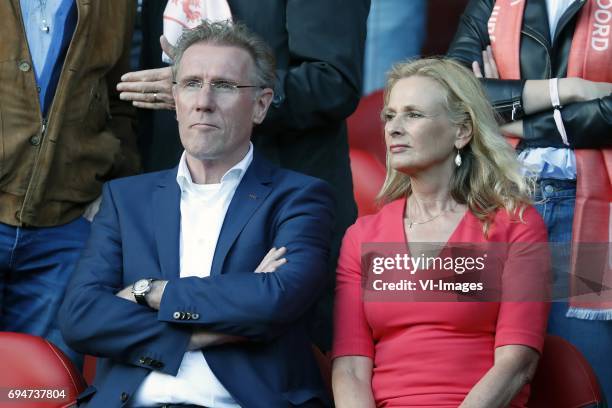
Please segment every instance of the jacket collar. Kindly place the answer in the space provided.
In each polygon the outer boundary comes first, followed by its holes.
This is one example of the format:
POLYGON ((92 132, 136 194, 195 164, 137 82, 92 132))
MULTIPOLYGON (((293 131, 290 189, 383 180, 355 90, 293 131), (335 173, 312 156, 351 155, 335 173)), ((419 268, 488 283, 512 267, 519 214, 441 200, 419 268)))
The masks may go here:
POLYGON ((550 26, 548 21, 547 4, 546 0, 528 0, 525 9, 523 25, 523 29, 525 33, 535 38, 539 42, 543 44, 548 50, 552 49, 552 46, 563 31, 567 28, 566 26, 581 9, 587 0, 577 0, 572 4, 569 7, 562 16, 557 25, 556 33, 550 34, 550 26), (552 34, 555 37, 551 40, 552 34))
MULTIPOLYGON (((211 275, 220 274, 226 255, 244 227, 255 211, 260 206, 271 191, 271 177, 273 170, 273 166, 255 151, 253 160, 238 186, 227 211, 220 233, 212 264, 211 275)), ((180 237, 180 189, 176 179, 178 166, 163 173, 153 194, 153 215, 154 233, 162 275, 166 279, 175 278, 180 275, 180 257, 179 253, 180 237)))

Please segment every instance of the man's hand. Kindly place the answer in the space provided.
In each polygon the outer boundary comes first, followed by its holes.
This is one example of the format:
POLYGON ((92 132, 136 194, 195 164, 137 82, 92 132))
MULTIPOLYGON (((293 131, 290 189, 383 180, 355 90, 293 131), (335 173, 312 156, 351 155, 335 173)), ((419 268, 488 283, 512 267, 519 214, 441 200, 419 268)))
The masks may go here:
MULTIPOLYGON (((175 110, 174 99, 172 93, 172 73, 170 67, 159 68, 132 72, 124 74, 121 78, 121 82, 117 85, 117 90, 120 91, 120 99, 130 101, 132 101, 133 106, 146 109, 162 109, 175 110)), ((163 35, 160 39, 161 46, 164 52, 173 59, 175 52, 174 48, 170 45, 163 35)))
POLYGON ((287 262, 286 258, 283 258, 286 252, 286 248, 284 247, 277 249, 273 247, 265 256, 256 269, 254 273, 266 273, 273 272, 279 267, 287 262))
POLYGON ((132 302, 137 303, 132 293, 132 285, 128 285, 130 286, 125 287, 115 294, 115 296, 119 297, 132 302))

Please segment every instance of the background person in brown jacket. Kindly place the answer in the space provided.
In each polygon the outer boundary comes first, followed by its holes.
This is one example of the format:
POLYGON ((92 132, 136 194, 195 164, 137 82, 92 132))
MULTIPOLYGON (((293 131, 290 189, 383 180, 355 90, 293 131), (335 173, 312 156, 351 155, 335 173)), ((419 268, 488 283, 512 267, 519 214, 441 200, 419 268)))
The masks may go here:
POLYGON ((134 113, 130 105, 120 101, 114 88, 121 75, 129 69, 129 51, 136 3, 130 0, 89 1, 81 0, 6 0, 0 3, 0 124, 0 330, 30 333, 48 338, 78 362, 78 356, 65 345, 55 322, 65 287, 89 233, 89 221, 83 216, 87 209, 90 218, 95 211, 93 203, 100 194, 103 182, 117 176, 135 173, 139 166, 133 125, 134 113))

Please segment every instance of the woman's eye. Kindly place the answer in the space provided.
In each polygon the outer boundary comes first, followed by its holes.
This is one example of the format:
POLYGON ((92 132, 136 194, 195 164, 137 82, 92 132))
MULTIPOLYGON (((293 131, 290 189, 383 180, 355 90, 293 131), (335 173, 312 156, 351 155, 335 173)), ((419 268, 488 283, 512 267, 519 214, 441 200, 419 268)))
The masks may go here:
POLYGON ((407 112, 406 115, 409 118, 420 118, 424 117, 424 115, 418 112, 407 112))
POLYGON ((388 122, 392 120, 394 116, 393 114, 389 113, 384 113, 381 115, 383 122, 388 122))

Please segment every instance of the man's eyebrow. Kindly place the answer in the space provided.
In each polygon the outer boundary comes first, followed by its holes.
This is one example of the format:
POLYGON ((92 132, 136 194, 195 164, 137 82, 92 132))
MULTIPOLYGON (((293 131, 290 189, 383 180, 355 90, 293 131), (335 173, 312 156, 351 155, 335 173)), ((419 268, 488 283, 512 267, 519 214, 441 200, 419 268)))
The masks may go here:
MULTIPOLYGON (((220 81, 236 83, 241 82, 238 80, 221 76, 215 76, 208 80, 209 81, 220 81)), ((181 80, 197 80, 204 81, 204 80, 200 75, 194 74, 188 74, 181 78, 181 80)))
POLYGON ((219 81, 236 83, 240 82, 239 80, 235 79, 228 78, 226 77, 214 77, 209 80, 211 81, 219 81))
POLYGON ((180 81, 191 80, 202 80, 201 78, 196 75, 186 75, 179 79, 180 81))

